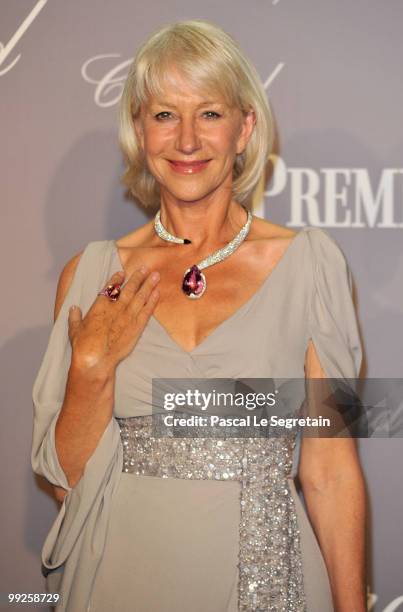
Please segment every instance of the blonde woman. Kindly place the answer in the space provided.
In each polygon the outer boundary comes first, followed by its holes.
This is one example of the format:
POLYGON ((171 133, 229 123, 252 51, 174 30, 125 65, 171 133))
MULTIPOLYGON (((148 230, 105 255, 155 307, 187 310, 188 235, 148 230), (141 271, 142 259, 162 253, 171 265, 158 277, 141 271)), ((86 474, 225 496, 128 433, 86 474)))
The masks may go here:
POLYGON ((58 608, 71 612, 216 612, 255 611, 362 612, 364 608, 364 485, 355 447, 351 438, 227 439, 159 438, 152 435, 152 378, 294 378, 356 377, 361 365, 361 348, 351 296, 351 277, 341 250, 325 231, 307 226, 299 233, 253 216, 248 208, 271 151, 274 125, 265 93, 256 71, 233 39, 219 27, 199 19, 165 26, 144 43, 131 65, 121 102, 120 139, 127 165, 123 181, 142 204, 159 210, 150 222, 117 240, 92 241, 65 266, 58 285, 53 332, 33 390, 35 413, 32 468, 53 484, 63 506, 43 546, 42 561, 49 588, 62 596, 58 608), (293 481, 298 474, 309 514, 305 514, 293 481))

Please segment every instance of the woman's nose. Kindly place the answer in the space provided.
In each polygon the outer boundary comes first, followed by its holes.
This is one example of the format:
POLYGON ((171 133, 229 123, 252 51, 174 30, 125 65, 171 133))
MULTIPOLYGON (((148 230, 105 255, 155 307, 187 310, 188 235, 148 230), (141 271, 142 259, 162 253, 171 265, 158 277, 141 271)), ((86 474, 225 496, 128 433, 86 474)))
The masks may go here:
POLYGON ((196 150, 200 147, 200 143, 196 125, 193 119, 189 117, 190 118, 182 118, 179 125, 178 144, 178 149, 184 152, 189 154, 196 150))

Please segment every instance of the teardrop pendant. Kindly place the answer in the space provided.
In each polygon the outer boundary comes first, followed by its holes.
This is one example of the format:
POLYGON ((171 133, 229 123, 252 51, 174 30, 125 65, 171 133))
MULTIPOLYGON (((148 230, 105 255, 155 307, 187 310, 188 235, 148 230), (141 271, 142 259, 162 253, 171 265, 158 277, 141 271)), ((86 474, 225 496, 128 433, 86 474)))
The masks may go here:
MULTIPOLYGON (((206 289, 206 280, 204 275, 201 270, 218 263, 230 256, 240 245, 245 239, 249 232, 253 217, 252 213, 242 205, 247 214, 247 221, 233 240, 204 259, 186 270, 184 276, 182 283, 182 289, 186 296, 193 299, 201 298, 206 289)), ((191 240, 179 238, 169 233, 162 224, 160 218, 160 211, 158 211, 154 220, 154 227, 157 234, 160 238, 169 242, 184 244, 191 244, 191 240)))
POLYGON ((201 297, 206 289, 206 280, 204 274, 200 270, 197 265, 193 265, 185 271, 182 286, 183 291, 189 298, 196 299, 201 297))

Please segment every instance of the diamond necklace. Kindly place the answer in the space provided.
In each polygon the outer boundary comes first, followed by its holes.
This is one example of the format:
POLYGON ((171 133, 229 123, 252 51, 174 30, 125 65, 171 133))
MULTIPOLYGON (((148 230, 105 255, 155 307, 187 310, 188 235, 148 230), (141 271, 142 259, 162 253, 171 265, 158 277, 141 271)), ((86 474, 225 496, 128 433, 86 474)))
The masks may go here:
MULTIPOLYGON (((196 299, 201 297, 205 291, 207 285, 205 276, 202 272, 203 269, 218 263, 230 256, 240 245, 245 239, 249 232, 253 216, 243 205, 244 210, 247 212, 247 221, 235 238, 224 247, 216 251, 198 263, 193 265, 185 271, 182 284, 182 289, 186 296, 192 299, 196 299)), ((191 240, 179 238, 169 233, 162 224, 160 218, 160 209, 155 216, 154 223, 155 230, 158 236, 165 241, 172 242, 179 244, 191 244, 191 240)))

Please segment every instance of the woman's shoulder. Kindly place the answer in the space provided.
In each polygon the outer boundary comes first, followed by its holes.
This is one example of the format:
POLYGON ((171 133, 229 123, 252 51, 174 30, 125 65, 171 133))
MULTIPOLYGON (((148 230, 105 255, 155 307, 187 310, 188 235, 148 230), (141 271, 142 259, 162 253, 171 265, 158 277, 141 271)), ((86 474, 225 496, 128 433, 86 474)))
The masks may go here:
POLYGON ((294 241, 297 248, 299 265, 304 265, 324 267, 346 267, 347 261, 343 251, 333 236, 320 227, 307 225, 297 229, 293 229, 282 225, 273 223, 264 219, 255 217, 254 230, 250 238, 254 243, 253 251, 257 258, 263 261, 278 261, 294 241))
POLYGON ((247 239, 249 244, 249 252, 255 264, 263 265, 265 269, 272 269, 282 257, 297 235, 299 233, 294 230, 259 217, 254 217, 254 221, 247 239))
POLYGON ((253 235, 251 231, 251 238, 266 244, 273 243, 285 243, 290 242, 300 234, 306 236, 308 242, 315 250, 321 247, 333 250, 341 250, 335 238, 326 231, 320 227, 307 225, 297 229, 293 229, 282 225, 273 223, 264 219, 254 216, 255 222, 253 226, 254 230, 253 235))
POLYGON ((255 216, 250 235, 250 239, 266 241, 271 240, 289 240, 296 236, 297 232, 292 229, 282 225, 274 223, 260 217, 255 216))
POLYGON ((258 217, 254 217, 254 222, 253 226, 254 232, 250 234, 252 239, 267 241, 269 240, 274 241, 276 240, 285 242, 293 239, 299 234, 306 234, 314 240, 323 242, 331 241, 335 243, 334 238, 325 230, 319 227, 307 225, 300 228, 295 229, 279 224, 274 223, 265 219, 258 217))

